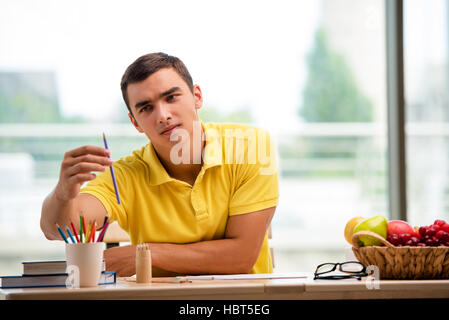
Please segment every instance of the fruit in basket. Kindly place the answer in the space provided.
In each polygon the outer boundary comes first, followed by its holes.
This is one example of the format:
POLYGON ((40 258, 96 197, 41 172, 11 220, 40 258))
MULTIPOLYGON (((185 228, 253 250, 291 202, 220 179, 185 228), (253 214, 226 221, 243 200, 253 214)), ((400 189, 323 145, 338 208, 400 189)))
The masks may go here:
POLYGON ((396 246, 416 246, 423 247, 430 246, 434 247, 439 246, 449 246, 449 224, 442 220, 436 220, 433 224, 426 226, 422 226, 412 231, 398 234, 397 232, 405 231, 406 230, 398 229, 392 232, 389 227, 388 229, 387 241, 391 243, 396 246))
POLYGON ((445 224, 441 226, 441 230, 442 230, 449 233, 449 223, 445 223, 445 224))
POLYGON ((408 223, 404 221, 400 220, 392 220, 388 222, 387 235, 391 235, 395 234, 399 235, 402 234, 408 234, 412 235, 415 231, 413 227, 408 223))
MULTIPOLYGON (((358 223, 354 228, 353 233, 356 233, 360 231, 370 231, 376 233, 382 237, 387 239, 387 234, 388 224, 387 220, 384 216, 378 215, 373 217, 365 219, 358 223)), ((358 239, 362 246, 382 245, 381 241, 372 237, 366 236, 360 236, 358 239)))
POLYGON ((351 240, 353 233, 354 227, 360 222, 365 219, 367 219, 364 217, 354 217, 348 221, 345 227, 344 234, 346 241, 351 245, 352 245, 352 241, 351 240))

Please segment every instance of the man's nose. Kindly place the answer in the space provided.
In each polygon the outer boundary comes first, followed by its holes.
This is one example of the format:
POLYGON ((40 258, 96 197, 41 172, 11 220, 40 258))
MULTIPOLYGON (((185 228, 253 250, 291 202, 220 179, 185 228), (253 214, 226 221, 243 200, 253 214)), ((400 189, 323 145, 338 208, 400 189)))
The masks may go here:
POLYGON ((170 107, 165 104, 161 104, 156 107, 157 112, 157 119, 158 123, 164 123, 168 121, 168 120, 172 118, 171 113, 170 107))

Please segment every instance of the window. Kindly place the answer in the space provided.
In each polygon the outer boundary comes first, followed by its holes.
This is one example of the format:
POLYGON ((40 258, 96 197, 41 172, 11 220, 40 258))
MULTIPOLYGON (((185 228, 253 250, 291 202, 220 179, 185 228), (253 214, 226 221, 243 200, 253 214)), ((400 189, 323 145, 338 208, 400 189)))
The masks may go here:
POLYGON ((276 266, 285 271, 311 270, 321 261, 343 261, 350 247, 342 236, 346 222, 353 217, 359 216, 368 217, 380 214, 389 217, 386 162, 387 143, 386 128, 386 111, 384 1, 321 1, 318 20, 313 33, 313 39, 305 55, 299 58, 304 62, 303 82, 296 88, 299 98, 298 123, 294 128, 288 127, 278 137, 282 177, 280 183, 280 201, 273 227, 276 266))
MULTIPOLYGON (((39 224, 42 201, 57 183, 60 161, 66 151, 85 144, 102 145, 101 133, 106 133, 113 160, 124 156, 146 143, 146 137, 137 133, 129 122, 119 87, 121 77, 126 67, 141 54, 162 51, 180 57, 189 69, 195 82, 201 86, 204 97, 200 118, 204 121, 235 121, 255 125, 269 131, 277 144, 280 174, 280 201, 272 226, 276 271, 313 271, 321 262, 342 261, 350 247, 343 235, 345 223, 354 216, 390 215, 388 201, 385 6, 385 0, 257 1, 184 1, 156 2, 133 0, 121 3, 106 1, 45 1, 18 0, 0 3, 0 269, 4 275, 21 273, 20 261, 64 258, 64 247, 61 242, 47 241, 41 233, 39 224)), ((423 4, 416 0, 405 2, 405 34, 409 208, 410 219, 414 224, 427 223, 429 217, 442 217, 438 212, 447 212, 447 120, 447 48, 440 45, 447 44, 447 0, 423 4)))
POLYGON ((443 0, 432 1, 425 4, 416 0, 407 0, 404 4, 404 41, 406 120, 407 182, 408 218, 415 225, 428 225, 437 219, 449 220, 449 130, 449 96, 448 31, 449 1, 443 0))

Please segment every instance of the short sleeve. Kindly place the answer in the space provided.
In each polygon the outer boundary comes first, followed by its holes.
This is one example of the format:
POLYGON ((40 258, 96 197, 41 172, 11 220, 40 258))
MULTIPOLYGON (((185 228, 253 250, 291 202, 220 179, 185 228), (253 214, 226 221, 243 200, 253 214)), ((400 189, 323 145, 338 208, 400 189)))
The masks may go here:
POLYGON ((110 170, 108 168, 103 172, 97 175, 95 179, 89 182, 86 186, 81 189, 80 193, 85 193, 90 194, 98 199, 102 203, 106 210, 111 221, 117 221, 121 228, 128 231, 128 220, 125 208, 123 203, 126 203, 126 195, 125 191, 126 181, 125 182, 126 177, 123 173, 121 168, 114 163, 113 166, 121 203, 120 205, 118 204, 110 170))
MULTIPOLYGON (((278 171, 276 159, 276 150, 270 136, 265 131, 260 131, 257 136, 257 154, 256 161, 248 161, 244 164, 237 164, 235 168, 235 182, 234 191, 231 197, 229 208, 229 216, 253 212, 276 206, 278 205, 279 192, 278 181, 278 171)), ((251 160, 251 157, 246 158, 251 160)))

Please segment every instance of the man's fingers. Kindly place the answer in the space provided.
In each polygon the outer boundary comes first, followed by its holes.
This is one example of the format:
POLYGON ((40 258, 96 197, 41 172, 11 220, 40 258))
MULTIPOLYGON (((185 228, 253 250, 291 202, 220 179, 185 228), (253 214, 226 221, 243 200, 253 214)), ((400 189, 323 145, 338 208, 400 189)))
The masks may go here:
POLYGON ((70 157, 64 160, 64 165, 68 167, 74 166, 79 163, 85 162, 86 163, 94 163, 107 166, 112 165, 113 161, 109 158, 104 156, 100 156, 89 154, 84 154, 86 155, 82 155, 75 158, 70 157))
POLYGON ((96 176, 93 172, 102 172, 106 170, 106 166, 112 165, 112 160, 108 157, 110 153, 107 149, 96 146, 86 145, 67 152, 64 156, 61 166, 60 179, 58 185, 60 185, 60 193, 64 199, 72 199, 77 196, 80 184, 90 181, 96 178, 96 176))
POLYGON ((87 181, 88 181, 92 180, 96 178, 96 175, 92 173, 86 173, 82 174, 77 174, 69 178, 71 179, 74 184, 83 183, 87 181))
POLYGON ((64 157, 71 157, 75 158, 80 156, 89 154, 101 156, 108 156, 110 153, 110 151, 102 147, 94 146, 90 145, 86 145, 72 150, 67 152, 64 157))
POLYGON ((70 167, 66 172, 67 176, 70 177, 74 175, 80 174, 89 173, 93 171, 101 172, 105 171, 105 166, 98 164, 95 163, 81 162, 70 167))

